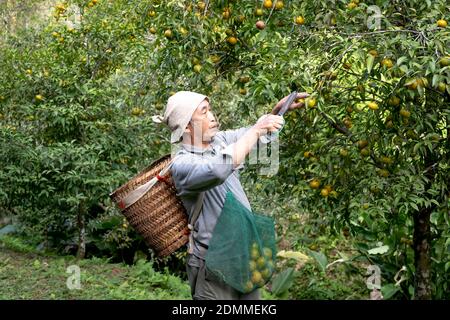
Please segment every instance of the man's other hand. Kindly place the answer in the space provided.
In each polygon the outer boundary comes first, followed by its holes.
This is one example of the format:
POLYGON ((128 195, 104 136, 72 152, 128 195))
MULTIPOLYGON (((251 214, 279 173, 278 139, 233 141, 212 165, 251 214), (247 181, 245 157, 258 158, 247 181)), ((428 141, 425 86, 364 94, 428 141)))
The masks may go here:
MULTIPOLYGON (((300 92, 302 93, 298 93, 297 96, 296 100, 291 104, 288 110, 289 111, 291 111, 295 109, 303 107, 305 105, 304 100, 300 100, 306 98, 310 95, 309 94, 305 92, 300 92)), ((272 114, 278 114, 283 104, 287 99, 289 95, 281 99, 276 105, 272 111, 272 114)))

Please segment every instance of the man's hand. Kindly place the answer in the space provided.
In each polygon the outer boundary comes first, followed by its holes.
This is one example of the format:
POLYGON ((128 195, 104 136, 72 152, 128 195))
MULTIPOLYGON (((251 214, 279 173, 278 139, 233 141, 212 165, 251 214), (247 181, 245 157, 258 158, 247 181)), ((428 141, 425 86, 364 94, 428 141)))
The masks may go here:
POLYGON ((253 127, 257 131, 259 136, 265 135, 269 132, 274 132, 281 128, 284 122, 284 121, 283 117, 276 115, 271 114, 267 114, 260 117, 257 122, 253 127))
POLYGON ((233 148, 233 167, 235 168, 239 166, 245 159, 248 153, 249 154, 253 147, 258 141, 261 136, 266 135, 269 131, 271 132, 276 131, 281 128, 284 121, 283 117, 275 115, 270 114, 266 114, 259 118, 256 124, 251 127, 237 142, 233 144, 228 146, 233 148))
MULTIPOLYGON (((304 101, 297 101, 300 99, 304 99, 308 97, 309 95, 308 93, 304 92, 300 93, 298 93, 297 96, 296 100, 291 105, 288 110, 289 111, 296 110, 294 109, 300 108, 304 106, 304 101)), ((286 96, 280 100, 276 105, 272 111, 271 113, 274 115, 278 114, 284 102, 287 100, 288 96, 286 96)))

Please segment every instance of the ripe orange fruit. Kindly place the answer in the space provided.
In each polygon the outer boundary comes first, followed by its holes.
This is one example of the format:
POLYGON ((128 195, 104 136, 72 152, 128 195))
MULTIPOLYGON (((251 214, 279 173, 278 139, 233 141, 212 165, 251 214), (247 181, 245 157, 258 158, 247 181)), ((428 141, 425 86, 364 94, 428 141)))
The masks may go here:
POLYGON ((297 98, 295 101, 295 103, 300 103, 304 105, 305 103, 305 99, 303 98, 297 98))
POLYGON ((318 189, 320 185, 320 181, 316 179, 313 180, 309 183, 311 184, 309 184, 312 189, 318 189))
POLYGON ((156 14, 156 12, 152 10, 151 11, 150 10, 148 14, 150 17, 154 17, 156 14))
POLYGON ((367 148, 363 148, 362 150, 361 148, 360 154, 365 157, 369 156, 370 154, 370 150, 367 148))
POLYGON ((247 94, 247 90, 245 88, 241 88, 240 87, 239 92, 241 95, 246 95, 247 94))
POLYGON ((265 266, 266 262, 266 259, 265 258, 261 256, 262 257, 260 257, 256 260, 256 264, 259 269, 261 269, 265 266))
POLYGON ((260 256, 258 248, 253 247, 251 250, 250 254, 251 258, 257 260, 260 256))
POLYGON ((42 95, 39 94, 35 96, 35 99, 39 101, 42 101, 44 99, 42 95))
POLYGON ((313 154, 309 151, 305 151, 303 155, 304 155, 305 158, 308 158, 313 154))
POLYGON ((261 274, 262 276, 265 281, 269 280, 271 273, 270 269, 267 268, 263 270, 262 269, 261 274))
POLYGON ((305 23, 305 19, 302 16, 298 16, 294 18, 294 22, 298 25, 302 25, 305 23))
POLYGON ((223 19, 229 19, 231 15, 231 12, 229 8, 227 8, 223 11, 222 15, 223 19))
POLYGON ((405 118, 409 118, 411 114, 409 111, 403 108, 400 110, 400 115, 404 117, 405 118))
POLYGON ((357 7, 359 5, 354 2, 350 2, 349 4, 348 2, 347 8, 351 10, 357 7))
POLYGON ((245 292, 249 292, 252 291, 252 290, 254 286, 254 284, 250 281, 246 282, 246 283, 244 287, 245 292))
POLYGON ((262 274, 258 271, 253 271, 252 274, 251 281, 255 284, 256 284, 260 285, 263 280, 262 278, 262 274))
POLYGON ((188 34, 188 30, 183 27, 180 27, 179 30, 181 33, 181 34, 186 35, 188 34))
POLYGON ((441 19, 437 21, 437 26, 443 28, 447 27, 447 25, 448 25, 446 20, 442 19, 441 19))
POLYGON ((446 86, 445 83, 441 82, 438 84, 438 91, 442 92, 443 94, 446 90, 446 86))
POLYGON ((443 57, 439 60, 439 64, 443 67, 448 66, 450 65, 450 57, 443 57))
POLYGON ((264 0, 263 7, 264 5, 264 8, 268 9, 272 8, 273 4, 271 0, 264 0))
POLYGON ((245 16, 244 15, 240 15, 237 17, 237 21, 240 23, 243 23, 245 20, 245 16))
POLYGON ((335 72, 328 70, 323 73, 326 79, 333 80, 335 80, 337 77, 337 72, 335 72))
POLYGON ((368 144, 368 141, 366 140, 360 140, 356 142, 358 143, 357 144, 360 149, 361 149, 365 148, 368 144))
POLYGON ((263 247, 263 252, 264 256, 268 259, 272 259, 272 254, 273 254, 271 249, 267 247, 265 247, 264 249, 263 247))
POLYGON ((284 3, 280 0, 278 0, 275 5, 275 9, 277 10, 281 10, 284 6, 284 3))
POLYGON ((375 102, 370 102, 366 104, 368 105, 368 106, 371 110, 375 110, 379 109, 379 107, 377 103, 375 102))
POLYGON ((237 42, 237 38, 232 36, 227 38, 227 42, 232 45, 235 45, 237 42))
POLYGON ((387 68, 391 68, 393 67, 393 63, 391 59, 387 58, 386 58, 382 60, 381 63, 381 64, 387 68))
POLYGON ((378 174, 383 177, 388 177, 390 173, 389 172, 389 171, 385 169, 382 169, 378 171, 378 174))
POLYGON ((142 113, 142 109, 138 108, 139 107, 134 107, 132 110, 132 115, 137 116, 141 114, 142 113))
POLYGON ((381 162, 385 163, 386 164, 391 164, 393 163, 393 159, 390 159, 392 158, 386 156, 382 156, 381 158, 381 162))
POLYGON ((405 85, 409 88, 408 89, 412 90, 416 90, 418 86, 418 81, 416 80, 412 80, 414 81, 410 82, 407 84, 405 85))
POLYGON ((373 56, 376 57, 378 56, 378 51, 374 49, 373 49, 368 52, 368 53, 373 56))
POLYGON ((321 190, 321 195, 324 197, 328 197, 329 193, 328 189, 324 188, 321 190))
POLYGON ((244 83, 248 83, 250 81, 250 77, 248 76, 243 76, 239 78, 239 82, 244 83))
POLYGON ((54 7, 59 11, 65 11, 66 9, 65 5, 61 3, 59 3, 54 7))
POLYGON ((390 106, 398 106, 400 103, 400 99, 396 96, 391 96, 393 97, 389 98, 388 103, 390 106))
POLYGON ((352 123, 351 119, 347 118, 345 118, 343 122, 346 127, 350 129, 352 127, 352 123))
POLYGON ((196 73, 200 73, 200 72, 202 68, 203 67, 199 64, 195 64, 197 65, 194 65, 194 70, 196 73))
POLYGON ((317 103, 315 98, 310 98, 308 102, 308 107, 310 108, 314 108, 316 106, 316 102, 317 103))
POLYGON ((204 10, 206 6, 205 2, 201 1, 197 3, 197 8, 200 10, 204 10))
POLYGON ((166 31, 165 29, 164 36, 169 39, 173 37, 173 34, 171 30, 169 29, 167 29, 166 31))
POLYGON ((263 10, 259 8, 255 10, 255 15, 258 16, 262 16, 263 14, 263 10))

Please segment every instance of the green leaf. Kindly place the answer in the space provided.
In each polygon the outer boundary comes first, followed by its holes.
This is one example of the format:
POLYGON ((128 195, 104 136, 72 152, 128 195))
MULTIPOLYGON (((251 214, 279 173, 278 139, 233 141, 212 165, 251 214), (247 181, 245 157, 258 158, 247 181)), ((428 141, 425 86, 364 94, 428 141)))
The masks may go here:
POLYGON ((288 268, 276 276, 274 277, 272 287, 272 293, 273 293, 278 296, 281 295, 288 290, 293 285, 294 273, 294 269, 292 268, 288 268))
POLYGON ((408 60, 409 59, 405 56, 403 56, 397 59, 397 65, 399 65, 399 66, 404 62, 408 60))
POLYGON ((310 250, 309 251, 309 255, 313 257, 318 263, 323 272, 324 271, 325 271, 328 264, 328 262, 327 258, 323 253, 310 250))
POLYGON ((368 250, 368 253, 373 255, 376 254, 383 254, 387 252, 388 252, 389 248, 388 244, 383 246, 378 247, 368 250))
POLYGON ((399 290, 399 287, 397 287, 393 284, 388 284, 384 286, 382 286, 381 290, 383 297, 383 299, 387 300, 394 296, 399 290))
POLYGON ((310 258, 306 255, 298 251, 287 251, 283 250, 277 253, 278 258, 279 257, 286 258, 290 258, 298 261, 299 262, 305 262, 309 260, 310 258))

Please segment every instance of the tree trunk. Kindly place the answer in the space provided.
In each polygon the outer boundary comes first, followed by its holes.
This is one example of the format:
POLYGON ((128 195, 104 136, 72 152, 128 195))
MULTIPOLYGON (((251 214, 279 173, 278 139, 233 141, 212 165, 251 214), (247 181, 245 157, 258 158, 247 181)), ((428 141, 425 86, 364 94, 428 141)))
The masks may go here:
MULTIPOLYGON (((430 300, 432 296, 431 283, 431 224, 430 220, 431 214, 435 208, 435 204, 428 207, 421 207, 418 212, 414 214, 414 229, 413 242, 415 266, 415 290, 414 299, 421 300, 430 300)), ((425 186, 426 192, 430 189, 435 178, 436 171, 435 154, 430 152, 425 155, 424 161, 425 167, 425 176, 428 180, 425 186)))
POLYGON ((78 223, 79 237, 77 255, 77 259, 83 259, 85 258, 86 248, 86 240, 85 219, 85 211, 83 202, 81 202, 79 207, 78 216, 78 223))
POLYGON ((422 208, 418 213, 414 215, 414 236, 413 243, 415 255, 415 294, 414 299, 421 300, 431 300, 431 280, 430 282, 431 273, 430 262, 431 264, 430 227, 430 217, 432 210, 431 208, 422 208))

